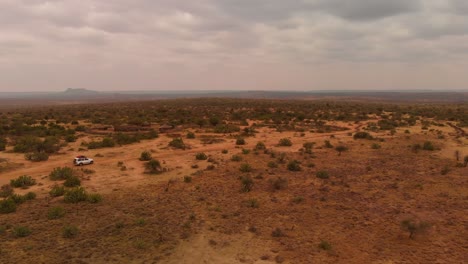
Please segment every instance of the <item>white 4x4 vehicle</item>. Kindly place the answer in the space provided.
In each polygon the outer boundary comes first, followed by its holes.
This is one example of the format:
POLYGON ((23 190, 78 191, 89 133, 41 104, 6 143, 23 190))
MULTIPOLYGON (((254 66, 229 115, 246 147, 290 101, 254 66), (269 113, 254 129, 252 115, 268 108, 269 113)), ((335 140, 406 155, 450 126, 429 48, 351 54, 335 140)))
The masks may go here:
POLYGON ((80 166, 89 164, 93 164, 93 159, 88 158, 85 156, 77 156, 74 160, 73 162, 75 166, 80 166))

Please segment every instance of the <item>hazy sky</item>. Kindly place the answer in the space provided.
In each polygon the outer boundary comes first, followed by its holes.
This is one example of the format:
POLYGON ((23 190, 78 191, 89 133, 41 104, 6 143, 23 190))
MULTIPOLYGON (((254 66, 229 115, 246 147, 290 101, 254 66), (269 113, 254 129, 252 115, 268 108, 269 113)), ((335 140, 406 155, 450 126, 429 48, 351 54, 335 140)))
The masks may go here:
POLYGON ((69 87, 102 90, 236 89, 279 90, 370 89, 468 89, 468 0, 184 0, 0 0, 0 91, 14 91, 63 90, 69 87))

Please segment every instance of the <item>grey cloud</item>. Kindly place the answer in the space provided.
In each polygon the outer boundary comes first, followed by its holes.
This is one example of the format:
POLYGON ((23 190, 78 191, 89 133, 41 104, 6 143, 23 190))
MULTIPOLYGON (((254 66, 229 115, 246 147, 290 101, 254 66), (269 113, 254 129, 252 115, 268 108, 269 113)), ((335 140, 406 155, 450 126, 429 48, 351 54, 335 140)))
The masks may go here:
POLYGON ((351 1, 335 0, 322 0, 318 5, 318 7, 332 14, 347 20, 356 21, 370 21, 415 11, 419 10, 421 7, 419 0, 355 0, 351 1))

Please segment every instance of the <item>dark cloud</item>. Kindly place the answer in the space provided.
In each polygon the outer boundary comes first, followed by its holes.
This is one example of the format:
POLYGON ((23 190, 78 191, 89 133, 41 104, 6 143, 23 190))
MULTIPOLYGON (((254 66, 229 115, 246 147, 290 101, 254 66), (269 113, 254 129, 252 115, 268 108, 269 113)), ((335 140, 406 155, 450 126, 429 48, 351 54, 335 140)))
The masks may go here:
POLYGON ((416 11, 420 10, 421 6, 419 0, 355 0, 351 1, 335 0, 323 0, 318 3, 318 8, 344 19, 354 21, 370 21, 384 18, 416 11))

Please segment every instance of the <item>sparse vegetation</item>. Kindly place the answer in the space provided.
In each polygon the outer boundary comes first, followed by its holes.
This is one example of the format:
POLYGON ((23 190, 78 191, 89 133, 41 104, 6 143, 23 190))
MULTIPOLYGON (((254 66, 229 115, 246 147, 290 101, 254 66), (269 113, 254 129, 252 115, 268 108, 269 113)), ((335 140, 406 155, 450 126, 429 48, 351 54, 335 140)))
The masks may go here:
POLYGON ((32 178, 33 177, 26 175, 24 175, 19 177, 16 179, 14 179, 10 181, 10 185, 15 188, 27 188, 36 184, 36 180, 32 178))
POLYGON ((143 151, 140 156, 139 160, 142 161, 148 161, 152 159, 152 155, 151 152, 147 151, 143 151))
POLYGON ((322 171, 318 171, 316 174, 316 177, 322 179, 328 179, 329 177, 329 175, 327 171, 326 171, 320 170, 322 171))
POLYGON ((47 216, 49 220, 59 219, 65 216, 66 212, 64 208, 59 206, 55 206, 55 207, 50 208, 48 212, 47 216))
POLYGON ((425 232, 429 229, 431 225, 427 222, 423 221, 418 221, 411 219, 406 219, 401 222, 401 226, 403 230, 407 231, 409 234, 409 239, 413 239, 416 234, 421 234, 425 232))
POLYGON ((292 146, 292 141, 290 139, 286 138, 282 138, 282 140, 281 138, 278 145, 281 146, 286 146, 284 147, 292 146))

